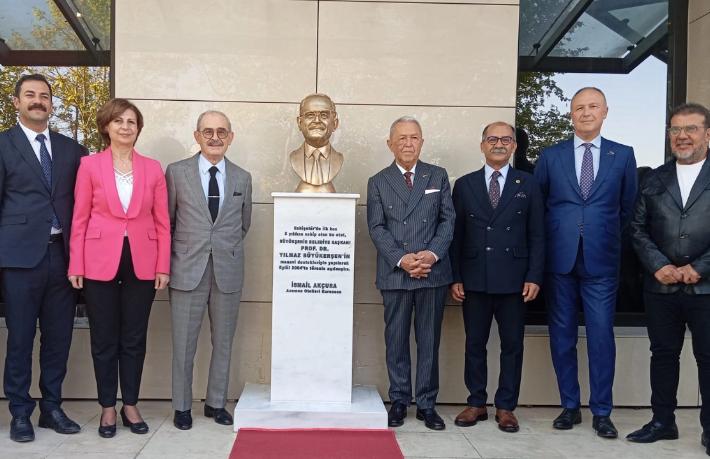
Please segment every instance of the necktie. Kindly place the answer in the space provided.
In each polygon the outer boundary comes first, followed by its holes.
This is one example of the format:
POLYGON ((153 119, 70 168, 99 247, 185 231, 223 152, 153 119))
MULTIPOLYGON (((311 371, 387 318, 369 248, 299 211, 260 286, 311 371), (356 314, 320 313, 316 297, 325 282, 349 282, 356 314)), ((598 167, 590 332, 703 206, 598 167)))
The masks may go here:
MULTIPOLYGON (((44 134, 38 134, 35 139, 40 145, 40 162, 44 177, 50 190, 52 186, 52 160, 45 143, 46 137, 44 134)), ((61 226, 57 217, 53 209, 52 214, 52 228, 61 229, 61 226)))
POLYGON ((404 173, 405 182, 408 189, 411 190, 413 189, 413 183, 411 179, 411 178, 413 175, 414 174, 410 171, 408 171, 404 173))
POLYGON ((594 171, 592 151, 591 152, 592 144, 590 143, 581 144, 585 147, 585 149, 582 161, 579 183, 583 200, 587 199, 591 190, 594 180, 594 171))
POLYGON ((218 216, 220 195, 217 181, 216 176, 218 169, 216 166, 212 166, 209 170, 210 176, 208 187, 208 206, 213 223, 218 216))
POLYGON ((495 210, 499 202, 501 194, 500 185, 498 179, 502 174, 498 171, 493 171, 490 181, 489 186, 489 197, 491 205, 495 210))

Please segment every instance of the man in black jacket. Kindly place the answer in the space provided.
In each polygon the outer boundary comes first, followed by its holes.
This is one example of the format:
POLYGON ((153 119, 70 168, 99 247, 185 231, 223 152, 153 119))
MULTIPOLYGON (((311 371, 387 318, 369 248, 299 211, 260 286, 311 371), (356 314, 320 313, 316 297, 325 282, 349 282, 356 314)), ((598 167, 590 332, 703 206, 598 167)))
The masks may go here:
MULTIPOLYGON (((634 442, 647 443, 665 439, 678 439, 678 433, 674 415, 679 377, 679 358, 687 325, 691 332, 694 352, 698 367, 700 392, 704 401, 710 400, 710 226, 707 219, 710 214, 710 164, 706 161, 710 139, 710 112, 703 106, 696 104, 683 104, 672 111, 668 130, 670 146, 675 159, 647 174, 641 187, 631 226, 633 245, 645 270, 644 289, 648 331, 652 352, 650 373, 651 377, 653 420, 640 429, 628 435, 627 439, 634 442)), ((703 430, 701 441, 710 456, 710 407, 702 406, 700 419, 703 430)))

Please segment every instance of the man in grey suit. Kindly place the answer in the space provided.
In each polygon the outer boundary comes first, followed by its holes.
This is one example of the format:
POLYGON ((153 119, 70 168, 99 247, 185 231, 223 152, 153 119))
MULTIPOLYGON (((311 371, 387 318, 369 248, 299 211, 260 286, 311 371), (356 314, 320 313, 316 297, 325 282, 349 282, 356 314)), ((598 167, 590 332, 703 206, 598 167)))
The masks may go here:
POLYGON ((169 165, 166 172, 172 235, 170 300, 172 311, 173 365, 172 374, 172 393, 175 426, 184 431, 192 427, 191 409, 193 364, 200 329, 205 310, 209 311, 212 336, 212 352, 204 414, 220 424, 231 425, 234 419, 225 408, 228 386, 232 344, 235 331, 244 275, 244 263, 243 240, 249 228, 251 219, 251 175, 224 157, 234 137, 229 119, 222 112, 208 111, 199 116, 194 137, 202 150, 194 156, 169 165))
POLYGON ((438 354, 445 298, 452 276, 448 250, 453 237, 455 215, 451 197, 449 179, 444 168, 418 161, 423 142, 421 126, 413 117, 401 117, 392 124, 387 144, 396 159, 392 164, 369 179, 368 185, 367 212, 369 232, 378 252, 376 284, 383 296, 385 327, 386 359, 390 383, 389 394, 391 405, 388 417, 389 427, 402 426, 412 397, 409 337, 413 312, 417 351, 417 368, 415 398, 417 407, 416 418, 425 421, 425 426, 436 431, 445 429, 444 422, 434 409, 439 386, 438 354))

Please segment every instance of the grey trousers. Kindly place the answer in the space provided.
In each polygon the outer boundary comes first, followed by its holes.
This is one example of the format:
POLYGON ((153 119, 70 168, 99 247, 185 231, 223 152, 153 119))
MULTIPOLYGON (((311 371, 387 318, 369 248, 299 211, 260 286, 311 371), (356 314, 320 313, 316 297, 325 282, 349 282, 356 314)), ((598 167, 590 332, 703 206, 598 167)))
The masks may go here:
POLYGON ((217 286, 214 276, 212 258, 210 257, 201 281, 193 291, 185 291, 169 288, 172 316, 173 361, 172 366, 172 405, 175 410, 183 411, 191 409, 194 359, 200 330, 205 311, 207 309, 210 321, 212 350, 210 364, 206 400, 206 404, 215 408, 223 408, 226 403, 228 389, 232 344, 236 328, 241 292, 222 293, 217 286))

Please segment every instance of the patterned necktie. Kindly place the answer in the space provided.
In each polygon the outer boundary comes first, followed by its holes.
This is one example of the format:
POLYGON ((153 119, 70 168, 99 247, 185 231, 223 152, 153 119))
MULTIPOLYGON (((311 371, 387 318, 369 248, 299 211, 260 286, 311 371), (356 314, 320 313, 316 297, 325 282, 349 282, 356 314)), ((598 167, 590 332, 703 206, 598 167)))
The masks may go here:
POLYGON ((592 149, 592 143, 585 143, 581 145, 585 147, 581 168, 579 183, 583 200, 587 199, 591 190, 594 180, 594 171, 592 149))
POLYGON ((411 178, 414 174, 410 171, 408 171, 404 173, 405 182, 407 187, 410 191, 413 189, 413 183, 411 179, 411 178))
POLYGON ((501 193, 500 186, 498 179, 502 174, 498 171, 493 171, 490 181, 489 186, 489 197, 491 205, 495 210, 500 200, 501 193))
POLYGON ((213 166, 209 169, 210 177, 208 187, 208 206, 213 223, 218 216, 220 195, 216 175, 219 169, 215 166, 213 166))
MULTIPOLYGON (((44 134, 38 134, 35 139, 40 145, 40 162, 44 177, 50 190, 52 187, 52 160, 45 143, 46 137, 44 134)), ((57 217, 53 209, 52 216, 52 228, 61 229, 61 226, 57 217)))

